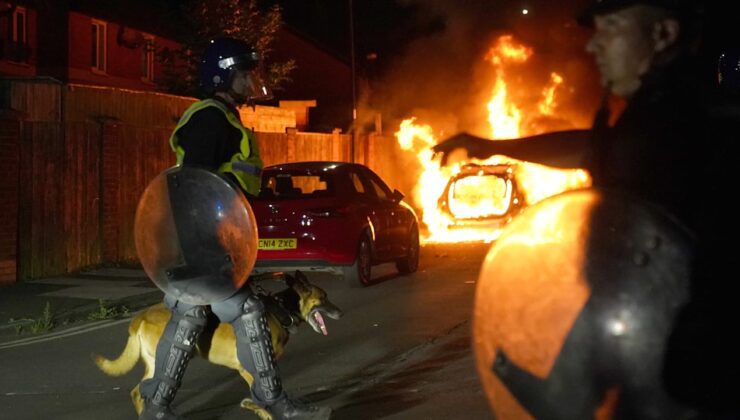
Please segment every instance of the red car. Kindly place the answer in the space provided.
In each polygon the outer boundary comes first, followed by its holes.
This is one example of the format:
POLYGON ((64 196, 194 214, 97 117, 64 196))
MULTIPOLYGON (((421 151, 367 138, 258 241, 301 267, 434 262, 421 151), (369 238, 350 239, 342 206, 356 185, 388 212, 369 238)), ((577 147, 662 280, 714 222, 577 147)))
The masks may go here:
POLYGON ((404 195, 397 190, 391 191, 378 175, 363 165, 339 162, 300 162, 267 167, 263 170, 261 196, 250 201, 258 223, 259 247, 255 272, 296 270, 333 272, 344 275, 350 285, 363 286, 371 281, 371 267, 378 263, 393 262, 402 274, 417 271, 419 258, 419 237, 418 220, 412 208, 402 201, 404 195))

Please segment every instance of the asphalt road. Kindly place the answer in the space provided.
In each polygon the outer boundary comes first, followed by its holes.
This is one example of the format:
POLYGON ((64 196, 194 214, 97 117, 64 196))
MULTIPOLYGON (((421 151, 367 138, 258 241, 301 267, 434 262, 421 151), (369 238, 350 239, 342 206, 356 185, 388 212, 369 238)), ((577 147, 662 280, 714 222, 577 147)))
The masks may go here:
MULTIPOLYGON (((428 245, 422 249, 420 271, 410 276, 398 276, 392 264, 376 267, 374 277, 378 281, 369 287, 358 289, 347 288, 339 277, 316 275, 308 277, 327 291, 331 300, 346 312, 340 321, 327 320, 329 336, 320 336, 305 326, 288 342, 286 353, 279 363, 285 387, 292 396, 335 408, 332 419, 492 419, 475 372, 470 346, 470 318, 477 274, 488 245, 428 245)), ((91 353, 99 353, 111 358, 118 356, 127 338, 127 319, 101 324, 98 329, 21 347, 0 350, 0 419, 136 419, 128 394, 144 372, 140 365, 125 376, 115 378, 104 375, 92 364, 91 353)), ((174 404, 175 410, 189 419, 248 419, 257 417, 239 408, 239 401, 249 394, 246 385, 236 373, 196 358, 191 362, 174 404)))

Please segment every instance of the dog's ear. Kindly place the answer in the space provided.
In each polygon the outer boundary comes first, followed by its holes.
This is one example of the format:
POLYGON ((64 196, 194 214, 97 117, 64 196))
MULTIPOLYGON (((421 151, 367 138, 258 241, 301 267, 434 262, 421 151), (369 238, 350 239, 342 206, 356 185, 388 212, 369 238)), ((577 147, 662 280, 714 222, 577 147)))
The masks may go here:
POLYGON ((294 277, 287 273, 284 273, 284 277, 285 281, 289 288, 293 288, 296 282, 296 280, 294 277))
POLYGON ((308 287, 310 283, 307 278, 306 275, 299 270, 296 270, 295 275, 295 280, 305 287, 308 287))

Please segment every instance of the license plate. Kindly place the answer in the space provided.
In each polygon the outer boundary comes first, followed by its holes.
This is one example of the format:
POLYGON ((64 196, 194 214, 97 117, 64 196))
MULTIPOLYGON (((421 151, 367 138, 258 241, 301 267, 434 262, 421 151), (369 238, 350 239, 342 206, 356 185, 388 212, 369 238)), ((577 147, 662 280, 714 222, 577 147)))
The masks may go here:
POLYGON ((266 239, 259 239, 258 249, 263 250, 274 250, 297 249, 297 238, 268 238, 266 239))

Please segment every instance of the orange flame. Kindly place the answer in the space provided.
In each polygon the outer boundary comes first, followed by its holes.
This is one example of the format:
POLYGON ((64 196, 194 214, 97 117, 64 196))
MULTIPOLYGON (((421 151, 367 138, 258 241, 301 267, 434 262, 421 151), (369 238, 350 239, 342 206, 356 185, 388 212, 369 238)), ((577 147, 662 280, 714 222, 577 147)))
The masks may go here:
POLYGON ((511 63, 522 63, 529 59, 533 53, 532 49, 521 44, 516 44, 511 35, 504 35, 499 37, 496 43, 489 51, 486 59, 491 61, 494 65, 499 66, 511 63))
POLYGON ((491 134, 494 139, 516 138, 520 137, 520 128, 522 116, 521 110, 508 98, 507 85, 505 81, 505 67, 514 64, 520 64, 526 62, 533 53, 531 49, 523 45, 514 43, 512 36, 506 35, 498 38, 496 45, 490 49, 487 58, 493 65, 495 69, 496 79, 491 99, 487 105, 489 113, 488 121, 491 127, 491 134))
POLYGON ((542 94, 543 98, 538 107, 540 113, 544 115, 553 115, 556 104, 555 99, 555 94, 556 90, 563 82, 563 78, 555 72, 551 73, 550 82, 543 90, 542 94))

